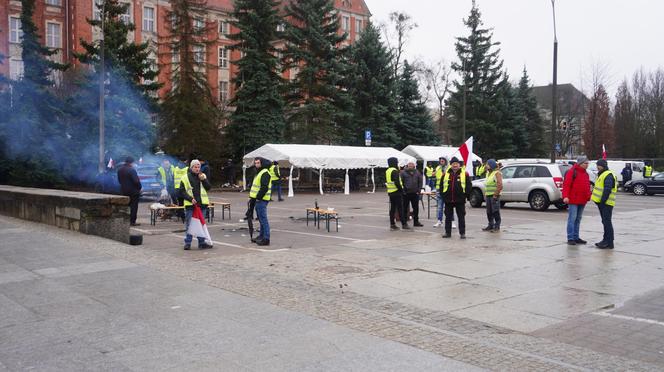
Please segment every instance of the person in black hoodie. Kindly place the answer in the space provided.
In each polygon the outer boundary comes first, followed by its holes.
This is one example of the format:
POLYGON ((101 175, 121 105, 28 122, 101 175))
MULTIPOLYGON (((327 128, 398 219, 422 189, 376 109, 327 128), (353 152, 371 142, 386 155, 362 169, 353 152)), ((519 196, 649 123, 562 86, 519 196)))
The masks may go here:
POLYGON ((117 172, 118 181, 121 187, 122 194, 130 198, 129 207, 130 205, 130 226, 137 226, 141 224, 136 223, 137 217, 137 212, 142 186, 136 170, 133 165, 134 161, 133 157, 129 156, 125 159, 125 162, 121 168, 117 172))
POLYGON ((403 229, 411 229, 407 224, 407 217, 404 212, 403 198, 405 193, 400 175, 398 164, 398 160, 395 156, 388 159, 388 168, 386 171, 386 183, 390 206, 389 216, 390 220, 390 229, 395 231, 399 229, 395 222, 397 213, 399 215, 403 229))
MULTIPOLYGON (((257 173, 253 180, 249 195, 250 199, 250 209, 252 203, 255 204, 255 210, 260 223, 260 235, 251 241, 260 246, 270 246, 270 228, 267 213, 267 207, 271 197, 272 181, 269 169, 272 164, 269 160, 262 158, 256 158, 253 165, 256 167, 257 173)), ((248 218, 251 217, 248 210, 248 218)))
POLYGON ((470 198, 470 194, 472 190, 472 184, 471 179, 465 169, 461 167, 461 164, 458 158, 454 157, 450 161, 450 166, 441 181, 441 195, 444 199, 445 205, 445 232, 442 238, 447 238, 451 237, 452 223, 455 209, 458 219, 458 226, 461 239, 465 239, 465 206, 466 200, 470 198))

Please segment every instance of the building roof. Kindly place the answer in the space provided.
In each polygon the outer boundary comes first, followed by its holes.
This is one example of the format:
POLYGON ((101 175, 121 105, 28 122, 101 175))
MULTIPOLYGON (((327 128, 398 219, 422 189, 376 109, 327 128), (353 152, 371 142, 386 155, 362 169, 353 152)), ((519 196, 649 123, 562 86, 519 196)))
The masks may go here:
MULTIPOLYGON (((571 84, 567 84, 559 84, 557 87, 557 94, 559 98, 559 102, 563 104, 581 101, 584 105, 589 100, 584 94, 571 84)), ((531 89, 539 107, 548 110, 552 110, 552 85, 547 85, 545 86, 536 86, 531 89)))

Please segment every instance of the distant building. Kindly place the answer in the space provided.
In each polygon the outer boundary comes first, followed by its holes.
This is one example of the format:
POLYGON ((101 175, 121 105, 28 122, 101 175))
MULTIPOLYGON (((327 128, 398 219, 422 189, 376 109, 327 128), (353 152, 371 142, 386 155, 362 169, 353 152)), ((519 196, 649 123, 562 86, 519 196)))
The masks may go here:
MULTIPOLYGON (((560 157, 574 158, 583 150, 583 127, 586 110, 589 100, 585 95, 571 84, 558 84, 557 89, 558 100, 557 107, 557 113, 558 121, 556 137, 561 148, 560 157)), ((539 112, 544 120, 545 132, 545 138, 548 140, 551 136, 552 94, 552 85, 538 86, 532 88, 532 92, 536 99, 539 112)))

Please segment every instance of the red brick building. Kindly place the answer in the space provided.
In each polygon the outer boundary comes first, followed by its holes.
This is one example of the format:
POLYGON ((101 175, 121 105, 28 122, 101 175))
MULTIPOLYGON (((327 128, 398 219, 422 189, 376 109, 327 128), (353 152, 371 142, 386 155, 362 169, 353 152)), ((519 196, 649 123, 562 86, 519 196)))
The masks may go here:
MULTIPOLYGON (((95 0, 36 0, 34 18, 44 45, 60 50, 56 57, 61 62, 77 63, 72 52, 83 52, 79 39, 90 41, 99 39, 99 30, 89 25, 85 19, 97 17, 94 4, 95 0)), ((232 61, 239 59, 239 52, 227 49, 231 42, 226 35, 236 32, 230 24, 233 7, 233 0, 208 0, 205 20, 195 20, 210 30, 210 38, 217 41, 200 52, 201 58, 205 58, 209 66, 207 73, 209 83, 215 95, 222 103, 228 100, 232 94, 231 78, 238 72, 232 61)), ((166 18, 171 3, 161 0, 125 0, 131 4, 123 20, 134 23, 137 29, 129 36, 137 42, 150 41, 153 45, 155 66, 160 55, 160 65, 166 64, 161 71, 158 81, 166 83, 160 92, 160 96, 170 89, 167 61, 163 59, 168 50, 156 50, 160 35, 167 35, 166 18)), ((22 34, 20 22, 21 2, 16 0, 0 0, 0 53, 6 57, 0 68, 0 74, 16 79, 23 74, 23 65, 21 58, 20 40, 22 34)), ((367 23, 371 15, 364 0, 335 0, 335 6, 339 14, 340 33, 347 32, 349 44, 353 42, 367 23)))

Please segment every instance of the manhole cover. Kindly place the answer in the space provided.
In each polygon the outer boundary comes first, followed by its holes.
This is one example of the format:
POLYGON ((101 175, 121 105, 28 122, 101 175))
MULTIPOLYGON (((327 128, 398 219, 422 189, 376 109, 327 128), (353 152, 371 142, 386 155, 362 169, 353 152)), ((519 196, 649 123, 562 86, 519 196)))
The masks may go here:
POLYGON ((328 267, 323 267, 317 270, 319 271, 328 273, 339 274, 360 273, 364 271, 360 268, 351 266, 326 266, 328 267))

